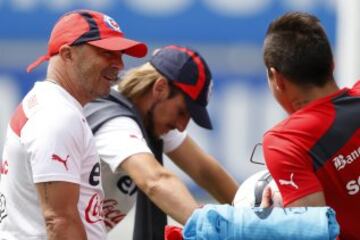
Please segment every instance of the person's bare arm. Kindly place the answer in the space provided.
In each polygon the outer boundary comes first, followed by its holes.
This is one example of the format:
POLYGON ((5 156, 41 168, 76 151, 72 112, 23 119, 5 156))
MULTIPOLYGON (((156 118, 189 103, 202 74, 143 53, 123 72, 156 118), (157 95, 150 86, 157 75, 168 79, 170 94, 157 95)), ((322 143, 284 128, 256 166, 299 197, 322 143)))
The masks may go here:
POLYGON ((87 239, 85 230, 78 211, 77 206, 79 195, 79 185, 67 182, 47 182, 43 183, 37 183, 36 185, 45 222, 47 232, 49 240, 58 240, 76 239, 83 240, 87 239))
POLYGON ((322 206, 326 206, 325 198, 323 192, 315 192, 292 202, 289 204, 285 206, 288 207, 311 207, 322 206))
MULTIPOLYGON (((315 192, 292 202, 291 203, 286 205, 285 207, 309 207, 326 206, 326 202, 325 199, 323 192, 315 192)), ((264 190, 262 195, 262 199, 260 207, 264 208, 273 206, 272 205, 272 193, 271 188, 267 186, 264 190)))
POLYGON ((213 157, 206 153, 192 140, 190 136, 187 136, 182 144, 176 149, 168 154, 172 161, 188 174, 197 183, 211 194, 215 199, 221 203, 226 203, 231 204, 238 188, 238 184, 213 157))
POLYGON ((146 153, 140 153, 131 156, 123 161, 121 168, 127 172, 139 188, 161 209, 167 214, 180 223, 184 225, 188 218, 198 206, 196 202, 185 186, 178 177, 159 164, 152 154, 146 153))

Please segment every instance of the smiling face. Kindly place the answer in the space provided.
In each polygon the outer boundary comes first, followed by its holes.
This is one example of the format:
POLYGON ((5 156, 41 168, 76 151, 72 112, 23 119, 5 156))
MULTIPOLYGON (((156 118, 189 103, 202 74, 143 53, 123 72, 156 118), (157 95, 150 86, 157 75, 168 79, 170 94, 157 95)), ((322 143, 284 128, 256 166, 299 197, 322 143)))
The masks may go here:
POLYGON ((147 127, 150 131, 155 137, 159 137, 164 134, 165 134, 171 130, 176 129, 180 131, 184 131, 190 119, 190 116, 186 106, 185 100, 183 94, 177 93, 173 96, 171 96, 164 100, 159 101, 154 103, 147 115, 145 120, 147 127))
POLYGON ((111 51, 99 48, 86 44, 78 47, 75 61, 74 62, 74 67, 72 72, 76 81, 77 81, 78 85, 82 90, 83 99, 92 100, 96 98, 101 96, 105 96, 109 94, 110 88, 117 78, 119 72, 123 67, 122 55, 121 51, 111 51))

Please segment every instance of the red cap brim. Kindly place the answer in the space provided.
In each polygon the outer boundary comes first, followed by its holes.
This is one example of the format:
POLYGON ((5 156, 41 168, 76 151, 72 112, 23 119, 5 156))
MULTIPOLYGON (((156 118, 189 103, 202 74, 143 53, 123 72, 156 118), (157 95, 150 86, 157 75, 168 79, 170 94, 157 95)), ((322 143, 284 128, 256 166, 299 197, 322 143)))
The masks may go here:
POLYGON ((147 45, 143 43, 128 39, 121 37, 111 37, 113 38, 109 38, 93 41, 86 42, 89 44, 94 46, 112 51, 122 51, 126 54, 135 57, 139 58, 144 57, 147 53, 147 45))
POLYGON ((29 73, 30 72, 35 68, 45 61, 49 60, 50 56, 49 58, 49 55, 44 55, 38 58, 38 59, 28 66, 26 70, 29 73))
MULTIPOLYGON (((112 37, 114 38, 110 38, 86 42, 89 44, 94 46, 112 51, 122 51, 126 54, 135 57, 139 58, 144 57, 147 53, 147 45, 143 43, 128 39, 121 37, 112 37)), ((49 60, 49 55, 43 55, 34 62, 27 67, 27 72, 31 71, 43 62, 49 60)))

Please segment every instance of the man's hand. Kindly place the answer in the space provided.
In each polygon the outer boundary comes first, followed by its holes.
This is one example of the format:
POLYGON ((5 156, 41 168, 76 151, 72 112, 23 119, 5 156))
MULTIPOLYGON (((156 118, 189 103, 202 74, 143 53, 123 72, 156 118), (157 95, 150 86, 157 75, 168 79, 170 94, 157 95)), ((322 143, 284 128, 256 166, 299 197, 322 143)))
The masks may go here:
POLYGON ((266 186, 263 192, 262 197, 261 203, 260 206, 261 208, 265 208, 272 207, 273 203, 272 196, 272 191, 270 186, 266 186))

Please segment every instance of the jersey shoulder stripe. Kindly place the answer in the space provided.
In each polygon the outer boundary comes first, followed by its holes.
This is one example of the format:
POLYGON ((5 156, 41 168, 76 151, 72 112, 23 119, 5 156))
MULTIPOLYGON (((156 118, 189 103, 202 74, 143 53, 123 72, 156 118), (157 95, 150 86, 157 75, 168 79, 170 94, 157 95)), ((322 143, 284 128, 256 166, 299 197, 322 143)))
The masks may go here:
POLYGON ((15 112, 12 117, 10 121, 10 126, 16 135, 20 137, 20 134, 22 129, 28 120, 28 119, 25 114, 22 104, 19 104, 17 107, 15 112))

